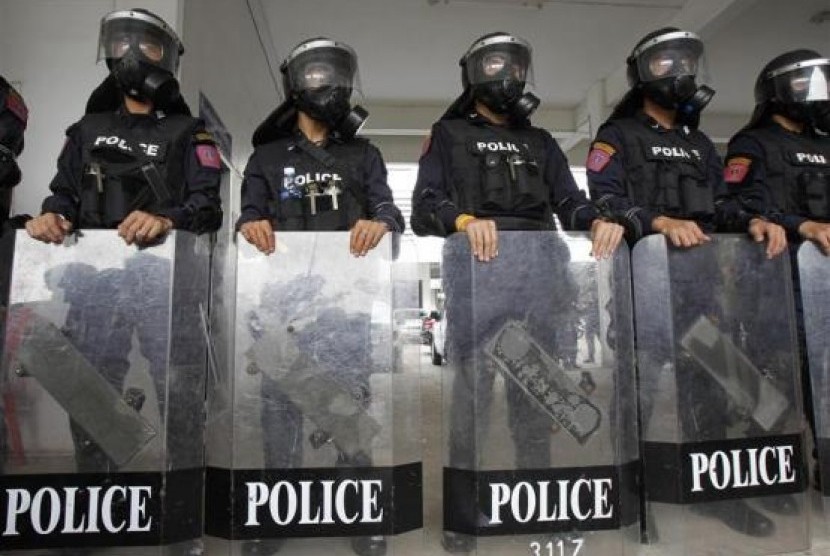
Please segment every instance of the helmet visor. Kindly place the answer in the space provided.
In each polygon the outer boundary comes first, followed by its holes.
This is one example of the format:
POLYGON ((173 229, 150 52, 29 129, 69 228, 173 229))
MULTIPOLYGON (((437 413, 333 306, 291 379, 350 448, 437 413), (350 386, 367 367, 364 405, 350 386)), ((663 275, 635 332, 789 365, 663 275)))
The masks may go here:
POLYGON ((141 60, 161 68, 173 74, 177 72, 182 49, 180 41, 169 27, 162 21, 142 12, 126 11, 110 14, 102 20, 99 40, 97 60, 118 60, 130 51, 141 60))
POLYGON ((521 39, 507 35, 499 35, 481 40, 474 44, 465 56, 465 69, 469 83, 475 85, 491 82, 498 82, 510 79, 524 83, 533 85, 533 74, 531 50, 528 44, 521 39))
POLYGON ((703 45, 699 38, 694 34, 682 31, 677 31, 656 37, 637 48, 634 54, 641 82, 647 83, 661 79, 682 76, 690 76, 695 77, 701 74, 701 70, 704 65, 703 60, 703 45))
POLYGON ((287 79, 290 90, 297 92, 319 89, 325 87, 343 87, 351 91, 360 90, 359 78, 356 55, 352 49, 344 44, 326 39, 303 44, 292 52, 287 61, 287 79))
POLYGON ((830 59, 816 59, 790 65, 771 72, 775 97, 783 102, 814 102, 830 100, 830 59))

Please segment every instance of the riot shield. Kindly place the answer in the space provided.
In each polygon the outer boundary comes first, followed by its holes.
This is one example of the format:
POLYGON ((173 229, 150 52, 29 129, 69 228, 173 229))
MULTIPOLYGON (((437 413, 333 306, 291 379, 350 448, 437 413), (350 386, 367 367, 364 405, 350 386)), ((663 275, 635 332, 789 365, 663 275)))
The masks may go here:
POLYGON ((830 477, 830 400, 827 395, 830 388, 830 311, 830 261, 813 242, 806 242, 798 249, 798 265, 803 311, 803 328, 812 397, 816 446, 818 457, 819 473, 825 520, 830 524, 830 485, 827 478, 830 477))
POLYGON ((623 247, 609 260, 597 261, 590 256, 591 244, 587 234, 542 232, 499 232, 499 256, 483 264, 472 257, 466 235, 456 234, 445 241, 442 276, 446 298, 445 313, 447 366, 442 370, 446 452, 443 476, 443 531, 441 540, 445 550, 491 555, 530 554, 635 554, 639 539, 636 475, 638 452, 628 251, 623 247))
POLYGON ((13 250, 4 324, 2 390, 5 440, 0 456, 3 465, 0 544, 4 554, 29 554, 28 549, 52 548, 55 554, 91 553, 99 548, 108 554, 188 554, 201 544, 202 519, 205 340, 198 317, 208 301, 208 239, 174 231, 156 246, 140 249, 125 244, 115 231, 83 231, 58 246, 37 242, 21 231, 3 238, 13 250))
POLYGON ((232 292, 223 294, 225 308, 233 298, 235 323, 231 338, 216 336, 216 344, 231 345, 232 365, 224 365, 220 356, 209 392, 209 424, 206 541, 209 554, 245 555, 279 553, 383 554, 420 553, 421 497, 419 369, 408 367, 392 356, 395 348, 392 243, 395 238, 389 235, 365 257, 357 258, 349 254, 349 234, 337 232, 278 232, 276 253, 266 257, 242 239, 236 248, 236 281, 221 280, 232 292))
POLYGON ((660 554, 776 554, 805 549, 809 544, 808 517, 803 464, 801 404, 791 277, 787 253, 768 261, 764 247, 741 236, 718 235, 711 243, 691 249, 668 248, 663 235, 644 238, 634 247, 632 259, 639 380, 640 411, 644 471, 646 536, 660 554))

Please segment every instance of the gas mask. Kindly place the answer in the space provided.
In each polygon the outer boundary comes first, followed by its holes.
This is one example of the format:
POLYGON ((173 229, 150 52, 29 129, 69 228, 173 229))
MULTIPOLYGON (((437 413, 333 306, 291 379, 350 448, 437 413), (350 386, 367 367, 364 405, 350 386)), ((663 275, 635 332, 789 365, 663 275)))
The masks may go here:
POLYGON ((528 43, 522 39, 505 33, 492 33, 480 38, 474 42, 460 61, 462 72, 462 85, 471 91, 472 97, 497 114, 506 115, 516 121, 526 120, 539 105, 540 101, 534 94, 523 92, 527 83, 532 82, 531 49, 528 43))
POLYGON ((175 77, 183 47, 175 34, 163 20, 146 10, 137 9, 112 12, 102 19, 99 46, 99 59, 105 59, 108 67, 122 91, 127 95, 140 101, 149 101, 158 107, 164 107, 180 96, 179 85, 175 77))
POLYGON ((283 74, 283 83, 286 97, 292 100, 297 108, 314 119, 322 122, 345 138, 354 136, 367 118, 368 112, 360 106, 352 106, 350 100, 354 90, 359 90, 359 82, 356 54, 349 46, 326 38, 315 38, 303 42, 294 49, 283 63, 280 69, 283 74))
POLYGON ((796 51, 790 56, 782 56, 779 64, 772 64, 778 67, 766 68, 762 73, 760 83, 756 88, 756 101, 760 95, 762 101, 771 101, 777 112, 795 121, 808 124, 825 133, 830 132, 830 59, 820 57, 812 51, 796 51))
POLYGON ((698 116, 714 96, 715 91, 706 85, 699 85, 696 80, 703 66, 703 45, 699 38, 692 33, 671 29, 666 29, 648 35, 637 46, 627 60, 629 84, 633 87, 640 87, 644 95, 663 108, 677 110, 681 117, 692 118, 698 116))

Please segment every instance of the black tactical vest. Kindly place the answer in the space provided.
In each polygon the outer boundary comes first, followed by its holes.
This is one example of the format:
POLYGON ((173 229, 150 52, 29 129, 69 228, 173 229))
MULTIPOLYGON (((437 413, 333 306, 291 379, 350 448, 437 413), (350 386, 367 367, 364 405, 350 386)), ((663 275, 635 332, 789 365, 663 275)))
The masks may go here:
POLYGON ((712 155, 710 143, 700 131, 693 130, 687 135, 675 132, 662 132, 635 118, 613 120, 612 124, 621 130, 624 143, 623 148, 627 195, 634 203, 671 217, 700 218, 714 214, 714 185, 706 182, 707 157, 712 155))
POLYGON ((515 128, 504 128, 462 119, 449 119, 440 121, 450 139, 451 162, 449 179, 452 200, 462 213, 496 219, 501 229, 528 229, 553 228, 552 213, 549 201, 550 189, 545 183, 544 174, 546 165, 544 139, 544 131, 533 127, 515 128))
POLYGON ((264 173, 269 185, 272 201, 271 211, 276 221, 276 229, 290 231, 344 231, 350 229, 357 220, 368 217, 366 187, 362 173, 368 145, 366 139, 354 138, 346 142, 331 140, 324 148, 311 146, 306 141, 304 147, 296 137, 277 139, 259 147, 264 173))
POLYGON ((133 210, 154 212, 182 204, 185 195, 184 158, 198 120, 185 115, 170 115, 163 118, 141 117, 131 126, 125 125, 125 119, 135 117, 112 113, 86 114, 76 125, 81 134, 84 171, 80 203, 80 228, 114 228, 133 210))
POLYGON ((767 190, 772 198, 767 200, 787 214, 796 214, 816 220, 830 221, 830 138, 795 134, 774 128, 758 128, 745 132, 759 142, 763 148, 767 190))

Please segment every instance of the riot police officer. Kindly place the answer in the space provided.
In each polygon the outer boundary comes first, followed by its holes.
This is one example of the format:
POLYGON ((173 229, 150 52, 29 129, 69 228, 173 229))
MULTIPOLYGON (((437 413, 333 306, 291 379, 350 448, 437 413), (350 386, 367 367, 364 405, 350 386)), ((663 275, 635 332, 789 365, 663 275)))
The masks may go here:
MULTIPOLYGON (((586 165, 591 197, 601 206, 617 215, 625 224, 627 237, 631 242, 653 233, 662 233, 675 248, 691 248, 709 242, 714 231, 748 230, 755 241, 767 241, 766 254, 771 258, 786 249, 786 239, 782 228, 766 219, 755 217, 740 209, 724 187, 722 163, 710 139, 698 129, 700 114, 716 91, 698 82, 703 70, 703 43, 695 34, 675 28, 663 28, 648 34, 637 43, 626 61, 629 90, 599 130, 590 150, 586 165)), ((699 368, 692 366, 677 372, 684 408, 681 426, 686 437, 701 440, 716 440, 725 434, 723 417, 710 407, 726 405, 725 394, 705 377, 699 368)), ((694 506, 696 510, 720 520, 732 529, 755 536, 770 536, 774 527, 772 521, 740 500, 694 506)), ((706 301, 704 308, 688 306, 679 313, 677 326, 684 330, 701 311, 714 316, 721 314, 717 305, 706 301)), ((653 414, 651 384, 640 384, 641 423, 644 428, 653 414)), ((682 277, 695 299, 707 300, 706 285, 695 276, 682 277)), ((657 532, 649 511, 643 520, 645 540, 655 541, 657 532)), ((701 268, 700 273, 717 275, 718 268, 701 268)))
POLYGON ((455 232, 466 233, 476 256, 483 262, 495 257, 498 250, 497 230, 554 230, 553 211, 568 229, 591 229, 594 235, 594 251, 597 256, 609 256, 619 241, 619 227, 603 221, 594 207, 577 188, 563 153, 549 134, 530 124, 529 117, 539 104, 539 99, 524 89, 527 82, 532 80, 531 49, 527 41, 509 34, 499 32, 486 35, 476 40, 460 61, 463 92, 433 127, 429 141, 419 163, 419 175, 413 195, 412 227, 416 234, 445 236, 455 232), (483 145, 478 151, 463 153, 466 142, 483 145), (495 151, 489 150, 488 143, 497 147, 495 151), (508 156, 498 148, 511 150, 508 156), (478 174, 485 166, 489 171, 478 174))
POLYGON ((0 224, 4 223, 9 218, 12 188, 21 181, 21 173, 16 160, 24 148, 24 132, 28 119, 28 110, 22 97, 4 78, 0 76, 0 224))
MULTIPOLYGON (((368 115, 364 108, 350 103, 353 92, 359 89, 357 57, 351 46, 328 38, 319 37, 305 40, 293 49, 281 66, 285 100, 256 130, 253 137, 254 152, 249 159, 242 188, 242 211, 236 226, 245 239, 267 255, 275 251, 275 231, 350 231, 350 252, 355 256, 363 256, 376 246, 387 232, 403 232, 404 224, 400 211, 394 204, 384 162, 379 151, 365 139, 354 137, 368 115)), ((266 435, 264 460, 267 467, 290 468, 302 463, 302 441, 303 415, 299 408, 280 388, 276 381, 262 375, 262 426, 266 435)), ((386 552, 386 539, 381 536, 352 538, 351 544, 353 551, 362 556, 380 556, 386 552)), ((274 554, 283 543, 279 539, 244 542, 243 554, 274 554)), ((370 397, 367 369, 362 369, 356 377, 365 402, 370 397)), ((370 461, 359 461, 340 452, 337 463, 340 467, 371 465, 370 461)), ((262 306, 263 316, 282 308, 262 306)), ((346 319, 335 323, 343 329, 353 327, 346 319)), ((324 348, 336 354, 337 345, 329 344, 324 348)), ((321 319, 314 326, 325 327, 321 319)))
POLYGON ((802 385, 805 409, 815 434, 815 418, 812 409, 812 391, 809 371, 807 366, 802 303, 797 267, 797 251, 804 239, 814 241, 826 255, 830 255, 830 134, 830 60, 811 50, 801 49, 785 53, 770 61, 761 71, 756 81, 754 91, 756 106, 748 124, 729 141, 724 179, 748 212, 763 217, 784 227, 790 240, 790 244, 798 333, 802 356, 802 385))
POLYGON ((787 244, 782 229, 763 219, 757 218, 751 220, 730 203, 723 183, 721 162, 711 141, 698 128, 700 113, 713 97, 714 90, 696 82, 703 65, 703 44, 695 34, 674 28, 664 28, 648 34, 638 42, 627 60, 627 78, 631 88, 599 130, 591 148, 586 165, 591 196, 598 203, 624 218, 628 237, 633 241, 651 233, 662 233, 677 247, 692 247, 710 241, 709 235, 720 225, 723 232, 746 228, 756 241, 767 241, 767 254, 771 257, 781 252, 787 244))
MULTIPOLYGON (((193 117, 180 94, 175 74, 184 48, 175 33, 159 16, 142 9, 112 11, 101 19, 98 60, 104 59, 110 73, 88 99, 85 115, 66 131, 66 141, 58 160, 58 171, 50 186, 52 194, 43 201, 42 214, 26 223, 29 236, 48 243, 61 243, 70 231, 86 228, 115 228, 127 244, 149 245, 161 239, 171 228, 200 233, 218 230, 222 219, 219 191, 221 161, 213 139, 200 120, 193 117)), ((124 269, 107 269, 94 278, 96 290, 85 296, 73 295, 66 325, 67 338, 118 392, 123 391, 133 336, 135 332, 149 364, 162 416, 174 422, 186 408, 165 404, 164 351, 156 339, 163 314, 158 308, 158 280, 170 262, 139 252, 124 269), (136 286, 145 288, 139 296, 147 301, 141 308, 125 302, 136 286), (100 305, 100 294, 110 301, 103 313, 94 309, 100 305)), ((114 472, 119 468, 74 421, 70 422, 78 472, 114 472)), ((180 467, 177 458, 192 459, 193 451, 202 449, 198 435, 168 449, 170 467, 180 467)), ((186 541, 175 546, 174 553, 188 555, 201 552, 199 541, 186 541)), ((61 554, 86 554, 85 550, 65 549, 61 554)), ((138 410, 128 391, 124 397, 138 410)), ((190 360, 199 360, 198 352, 190 360)))
POLYGON ((255 150, 247 164, 242 191, 242 210, 237 226, 243 236, 265 254, 274 252, 274 230, 351 231, 351 251, 356 255, 364 255, 377 245, 387 231, 403 232, 404 223, 399 210, 393 203, 384 163, 378 150, 366 140, 355 136, 368 114, 362 107, 349 104, 353 89, 359 89, 356 54, 348 45, 325 38, 313 38, 300 43, 281 65, 286 100, 257 129, 253 138, 255 150))
POLYGON ((805 239, 814 241, 826 254, 830 254, 830 129, 830 98, 828 94, 830 79, 830 60, 811 50, 795 50, 778 56, 764 67, 756 81, 755 88, 756 106, 749 123, 730 140, 726 161, 725 180, 738 194, 739 198, 747 209, 783 226, 796 245, 805 239))
POLYGON ((142 9, 114 11, 101 20, 98 60, 104 59, 111 73, 89 98, 85 116, 67 130, 67 139, 58 161, 58 172, 50 185, 52 193, 43 203, 42 214, 27 223, 26 229, 33 238, 59 244, 71 230, 81 228, 116 228, 126 243, 150 244, 173 228, 199 233, 216 230, 221 224, 221 208, 218 194, 221 164, 213 139, 200 120, 192 117, 180 94, 175 74, 184 49, 176 34, 159 16, 142 9))
MULTIPOLYGON (((567 229, 592 230, 594 256, 609 257, 622 238, 623 227, 604 220, 576 185, 564 154, 548 132, 531 125, 529 118, 541 101, 524 87, 532 81, 531 48, 526 40, 511 34, 496 31, 476 39, 460 60, 463 91, 435 125, 419 163, 419 171, 413 197, 412 227, 417 235, 447 236, 454 233, 466 233, 473 255, 484 263, 498 256, 498 230, 555 231, 554 211, 567 229)), ((553 340, 550 331, 564 331, 574 322, 573 299, 578 289, 568 271, 550 255, 557 250, 568 250, 555 235, 546 233, 532 249, 539 254, 538 266, 515 287, 508 299, 493 299, 484 307, 473 308, 469 272, 443 272, 447 319, 447 353, 454 370, 449 430, 449 467, 473 470, 477 459, 477 438, 486 438, 486 419, 474 423, 475 416, 490 409, 495 369, 476 367, 476 352, 488 341, 477 332, 488 331, 508 315, 528 321, 529 331, 547 345, 553 340), (540 292, 550 291, 538 278, 558 284, 562 299, 540 298, 540 292), (474 331, 469 329, 473 310, 479 311, 479 321, 487 321, 474 331)), ((506 381, 511 436, 514 444, 516 465, 522 468, 543 468, 549 465, 551 423, 513 381, 506 381)), ((475 548, 475 537, 446 530, 441 538, 445 550, 464 553, 475 548)), ((488 275, 492 283, 514 283, 515 275, 488 275)), ((444 495, 453 498, 464 496, 448 483, 444 495)), ((473 523, 479 516, 469 515, 462 518, 473 523)))

